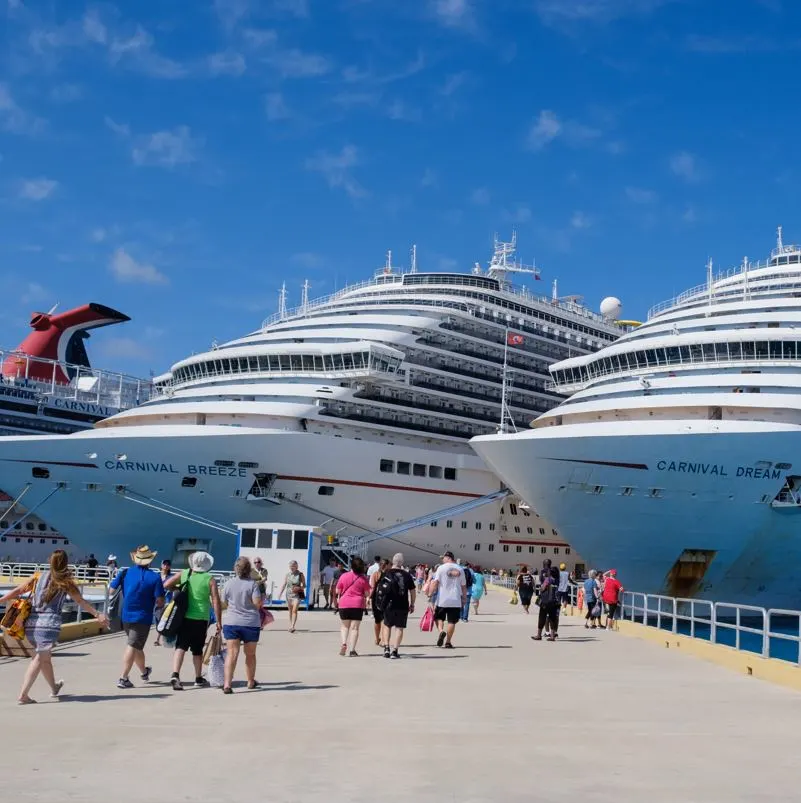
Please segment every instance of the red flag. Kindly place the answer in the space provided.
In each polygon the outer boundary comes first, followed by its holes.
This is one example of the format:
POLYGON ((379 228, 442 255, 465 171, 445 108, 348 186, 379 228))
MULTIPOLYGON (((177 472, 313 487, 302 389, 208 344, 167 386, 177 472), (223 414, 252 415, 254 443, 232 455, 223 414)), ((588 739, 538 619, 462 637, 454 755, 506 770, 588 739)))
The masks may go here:
POLYGON ((538 273, 536 274, 535 275, 535 280, 540 281, 541 279, 541 277, 539 273, 538 273))
POLYGON ((524 338, 522 334, 512 333, 507 333, 507 344, 513 346, 519 346, 524 344, 524 338))

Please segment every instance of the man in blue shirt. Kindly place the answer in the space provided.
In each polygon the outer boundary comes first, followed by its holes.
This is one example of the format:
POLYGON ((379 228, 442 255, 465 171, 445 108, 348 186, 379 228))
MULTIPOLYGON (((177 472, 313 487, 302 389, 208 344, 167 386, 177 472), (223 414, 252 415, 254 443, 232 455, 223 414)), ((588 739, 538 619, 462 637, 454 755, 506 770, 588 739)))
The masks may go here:
POLYGON ((111 581, 110 588, 114 590, 122 586, 123 602, 121 614, 123 628, 127 636, 127 644, 123 658, 123 670, 116 687, 123 689, 133 688, 133 684, 128 678, 134 663, 139 668, 142 680, 148 682, 153 668, 146 666, 144 649, 153 619, 154 608, 163 606, 165 593, 160 574, 151 571, 150 566, 157 553, 151 550, 146 544, 131 552, 131 559, 134 565, 123 570, 111 581))

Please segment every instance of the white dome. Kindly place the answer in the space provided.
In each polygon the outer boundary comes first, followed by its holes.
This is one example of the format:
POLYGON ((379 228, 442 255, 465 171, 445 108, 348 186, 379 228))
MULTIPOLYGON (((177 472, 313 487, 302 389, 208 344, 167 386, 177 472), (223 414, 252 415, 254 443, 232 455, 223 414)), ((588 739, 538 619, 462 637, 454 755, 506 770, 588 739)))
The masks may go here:
POLYGON ((610 296, 603 299, 600 305, 600 313, 606 318, 615 320, 619 319, 622 311, 622 303, 618 298, 610 296))

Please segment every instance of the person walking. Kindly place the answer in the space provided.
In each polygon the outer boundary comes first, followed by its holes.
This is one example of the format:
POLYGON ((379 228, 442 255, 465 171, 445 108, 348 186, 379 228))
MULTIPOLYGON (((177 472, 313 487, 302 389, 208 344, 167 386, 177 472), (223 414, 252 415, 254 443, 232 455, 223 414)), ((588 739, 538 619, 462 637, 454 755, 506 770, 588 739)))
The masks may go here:
MULTIPOLYGON (((154 624, 158 624, 165 608, 172 598, 172 592, 165 591, 164 597, 161 606, 157 605, 154 611, 154 624)), ((171 561, 165 558, 161 563, 159 575, 163 586, 172 575, 171 561)), ((161 646, 162 633, 157 632, 156 638, 154 642, 154 646, 161 646)))
POLYGON ((529 570, 527 565, 523 564, 520 571, 516 579, 516 588, 522 608, 526 614, 530 614, 530 607, 534 593, 535 587, 535 579, 529 570))
POLYGON ((344 656, 357 657, 356 646, 358 641, 360 625, 363 618, 365 608, 371 592, 370 583, 366 576, 366 570, 364 562, 360 557, 354 557, 351 561, 351 569, 340 577, 336 587, 336 602, 341 622, 340 631, 341 638, 340 655, 344 656))
POLYGON ((444 646, 449 649, 453 649, 452 639, 464 605, 466 601, 466 581, 461 567, 456 564, 453 553, 449 551, 442 556, 443 562, 436 571, 431 586, 432 594, 437 600, 434 616, 439 634, 437 642, 438 647, 444 646))
POLYGON ((322 571, 320 579, 325 603, 324 610, 329 610, 331 606, 331 593, 337 564, 336 559, 332 558, 322 571))
POLYGON ((256 666, 256 651, 261 631, 260 610, 263 600, 259 581, 253 579, 253 568, 248 557, 239 557, 234 566, 234 576, 228 580, 222 590, 221 599, 225 607, 222 614, 223 636, 226 642, 226 649, 223 694, 233 693, 232 683, 241 647, 244 652, 248 690, 259 686, 255 678, 256 666))
POLYGON ((390 567, 390 561, 381 558, 379 565, 379 571, 368 577, 371 589, 371 608, 374 620, 374 635, 376 645, 383 646, 388 650, 388 640, 384 638, 385 633, 383 628, 384 612, 376 607, 376 587, 387 571, 390 567))
POLYGON ((566 610, 570 600, 570 594, 569 590, 570 586, 570 574, 567 570, 566 563, 560 563, 559 570, 558 595, 561 608, 566 610))
POLYGON ((414 606, 416 598, 416 585, 415 580, 410 573, 403 568, 404 562, 404 557, 402 553, 397 553, 392 557, 391 567, 385 571, 383 586, 388 592, 382 595, 382 606, 384 633, 384 658, 400 659, 399 650, 408 621, 409 614, 414 612, 414 606))
POLYGON ((108 627, 108 618, 85 600, 76 585, 69 567, 67 553, 60 549, 52 553, 49 560, 49 568, 39 576, 35 575, 1 597, 0 604, 4 604, 31 592, 31 611, 25 623, 25 636, 35 650, 35 654, 25 673, 18 699, 20 705, 37 703, 29 694, 39 674, 43 675, 51 690, 51 698, 58 698, 65 681, 55 679, 52 657, 52 650, 58 640, 62 623, 62 613, 65 602, 69 598, 88 615, 95 618, 104 627, 108 627))
POLYGON ((481 600, 487 592, 487 585, 485 575, 480 567, 474 567, 473 570, 474 579, 471 596, 474 616, 478 614, 480 604, 481 600))
POLYGON ((121 615, 122 625, 127 638, 122 665, 122 671, 117 683, 117 688, 128 689, 135 687, 128 677, 134 664, 137 664, 142 682, 149 682, 152 671, 152 667, 146 665, 146 659, 144 650, 156 609, 163 608, 165 593, 160 574, 150 571, 150 565, 158 553, 143 544, 129 554, 134 565, 121 571, 111 582, 110 587, 113 591, 121 587, 123 596, 121 615))
POLYGON ((214 613, 217 633, 221 634, 221 603, 217 583, 209 573, 213 565, 213 557, 207 552, 200 551, 192 554, 189 561, 190 567, 175 575, 167 581, 166 588, 170 589, 179 584, 188 591, 188 604, 184 618, 176 634, 176 644, 171 681, 172 689, 176 691, 184 690, 180 679, 180 673, 186 652, 191 652, 195 673, 195 687, 209 687, 209 681, 202 676, 203 654, 212 608, 214 613))
POLYGON ((474 579, 472 570, 469 563, 460 559, 458 563, 462 569, 465 578, 466 588, 466 599, 461 612, 460 620, 465 623, 469 621, 469 614, 473 583, 474 579))
POLYGON ((605 573, 604 578, 602 594, 602 598, 607 608, 607 617, 606 630, 612 630, 620 602, 620 597, 624 590, 622 585, 617 578, 617 573, 615 569, 611 569, 605 573))
POLYGON ((538 603, 539 607, 538 623, 536 635, 532 636, 532 640, 542 640, 544 627, 548 627, 547 637, 548 641, 555 641, 557 637, 559 620, 558 576, 554 576, 550 571, 544 575, 540 586, 538 603))
POLYGON ((289 633, 295 633, 300 603, 305 599, 306 593, 306 579, 297 562, 293 560, 289 564, 289 571, 286 575, 279 594, 279 598, 284 597, 284 593, 286 592, 285 598, 287 605, 289 617, 289 633))
POLYGON ((597 573, 595 569, 591 569, 586 580, 583 582, 584 594, 584 600, 587 610, 585 618, 585 629, 596 629, 600 624, 600 614, 601 608, 599 604, 599 587, 596 579, 597 573), (598 616, 593 615, 598 604, 598 616))

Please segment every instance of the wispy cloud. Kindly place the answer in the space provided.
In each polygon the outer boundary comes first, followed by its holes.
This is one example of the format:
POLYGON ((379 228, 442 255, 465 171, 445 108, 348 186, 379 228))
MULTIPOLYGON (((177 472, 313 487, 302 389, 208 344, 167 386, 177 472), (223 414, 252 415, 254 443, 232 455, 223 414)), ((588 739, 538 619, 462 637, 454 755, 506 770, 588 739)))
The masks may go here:
POLYGON ((427 166, 420 180, 420 186, 424 188, 433 188, 438 186, 439 178, 437 173, 431 168, 427 166))
POLYGON ((670 157, 669 164, 671 172, 681 179, 689 183, 693 183, 700 180, 700 172, 696 157, 692 154, 686 151, 681 151, 674 154, 670 157))
POLYGON ((295 48, 287 50, 280 50, 267 59, 282 78, 302 78, 315 77, 327 74, 332 68, 331 63, 327 57, 314 53, 308 53, 295 48))
POLYGON ((490 194, 488 189, 481 187, 473 190, 470 194, 470 202, 476 205, 487 205, 490 201, 490 194))
POLYGON ((352 175, 352 169, 360 164, 360 158, 357 148, 351 145, 345 145, 338 154, 322 151, 307 159, 305 165, 307 170, 320 173, 324 177, 331 188, 341 188, 353 199, 367 196, 368 192, 352 175))
POLYGON ((247 67, 245 57, 240 53, 232 50, 215 53, 208 57, 209 71, 214 75, 222 75, 239 76, 245 73, 247 67))
POLYGON ((632 203, 645 205, 653 203, 658 200, 658 196, 656 192, 652 190, 630 186, 625 188, 625 195, 632 203))
POLYGON ((309 0, 273 0, 272 7, 276 12, 289 14, 296 17, 302 18, 306 18, 310 16, 309 0))
POLYGON ((527 142, 530 149, 539 150, 558 137, 562 132, 562 125, 556 114, 550 110, 542 110, 539 114, 536 121, 531 125, 529 132, 527 142))
POLYGON ((431 10, 436 19, 443 25, 447 27, 471 31, 475 29, 476 24, 473 4, 473 0, 431 0, 431 10))
POLYGON ((685 46, 687 50, 701 54, 718 55, 752 53, 786 52, 801 49, 801 38, 796 37, 792 39, 754 35, 742 35, 708 36, 692 34, 685 39, 685 46))
POLYGON ((439 93, 445 97, 449 97, 456 93, 466 82, 468 75, 467 71, 461 71, 463 72, 454 73, 448 76, 443 84, 439 89, 439 93))
POLYGON ((575 211, 571 217, 570 224, 571 228, 579 230, 591 228, 595 223, 594 219, 583 211, 575 211))
POLYGON ((645 16, 654 12, 661 7, 682 0, 534 0, 533 7, 545 24, 557 27, 561 27, 567 24, 586 23, 601 24, 629 16, 645 16))
POLYGON ((192 137, 189 127, 185 126, 179 126, 171 130, 160 131, 138 137, 132 152, 132 159, 136 165, 145 166, 160 166, 170 168, 197 161, 200 142, 192 137))
POLYGON ((138 24, 134 33, 126 37, 114 37, 108 45, 108 53, 113 64, 122 63, 135 70, 151 77, 170 79, 176 79, 186 77, 189 73, 188 67, 157 52, 153 36, 138 24))
POLYGON ((405 80, 421 72, 427 64, 424 55, 420 50, 415 58, 397 69, 386 72, 377 72, 371 67, 363 68, 352 65, 347 66, 341 70, 342 79, 347 83, 356 84, 363 84, 376 86, 389 84, 405 80))
POLYGON ((389 119, 404 122, 419 122, 422 118, 422 114, 421 110, 408 104, 404 101, 399 99, 394 99, 387 108, 386 113, 389 119))
POLYGON ((322 268, 327 265, 327 261, 325 257, 315 252, 299 252, 291 255, 290 260, 293 264, 305 269, 314 270, 322 268))
MULTIPOLYGON (((527 147, 532 150, 542 150, 550 143, 558 139, 571 147, 581 147, 602 140, 604 133, 601 128, 588 125, 573 119, 561 119, 553 110, 543 109, 530 127, 527 140, 527 147)), ((618 153, 622 150, 613 143, 607 143, 606 150, 613 153, 618 153)))
POLYGON ((130 136, 131 131, 129 125, 125 123, 118 123, 108 116, 104 116, 104 123, 111 131, 120 136, 124 136, 125 137, 130 136))
POLYGON ((151 264, 137 261, 123 248, 118 248, 112 255, 109 267, 112 274, 120 283, 139 283, 161 285, 169 283, 167 277, 151 264))
POLYGON ((275 121, 290 119, 292 115, 281 92, 271 92, 264 95, 264 109, 268 120, 275 121))
POLYGON ((48 199, 55 192, 59 185, 57 181, 45 178, 23 180, 20 184, 17 196, 21 199, 37 202, 48 199))
POLYGON ((0 130, 19 135, 38 135, 45 129, 47 124, 45 120, 22 109, 14 99, 7 84, 0 82, 0 130))

